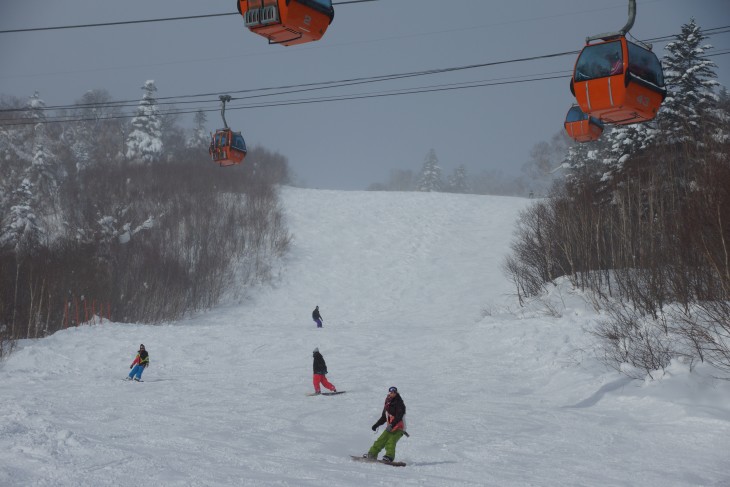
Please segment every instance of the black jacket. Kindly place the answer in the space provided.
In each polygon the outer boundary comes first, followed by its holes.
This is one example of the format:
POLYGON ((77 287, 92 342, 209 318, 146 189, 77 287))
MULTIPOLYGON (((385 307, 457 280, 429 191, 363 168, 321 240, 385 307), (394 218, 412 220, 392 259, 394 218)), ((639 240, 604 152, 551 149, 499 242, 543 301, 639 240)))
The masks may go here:
POLYGON ((312 316, 313 320, 322 319, 321 315, 318 308, 315 308, 312 313, 312 316))
POLYGON ((320 374, 325 375, 328 373, 326 364, 324 359, 320 352, 313 352, 313 374, 320 374))
POLYGON ((376 422, 374 426, 377 427, 387 422, 392 425, 394 430, 399 429, 405 429, 405 424, 403 422, 406 411, 406 407, 400 395, 397 392, 396 394, 389 403, 387 399, 382 413, 380 419, 376 422))

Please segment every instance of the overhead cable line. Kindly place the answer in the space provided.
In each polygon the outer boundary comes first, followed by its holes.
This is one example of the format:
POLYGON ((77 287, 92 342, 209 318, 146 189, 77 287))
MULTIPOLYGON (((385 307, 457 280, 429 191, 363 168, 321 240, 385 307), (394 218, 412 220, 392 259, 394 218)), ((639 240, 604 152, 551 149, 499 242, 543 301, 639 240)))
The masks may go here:
MULTIPOLYGON (((97 27, 104 27, 136 24, 175 21, 197 19, 238 15, 241 15, 237 12, 231 12, 227 13, 209 14, 174 17, 111 22, 83 24, 61 26, 43 27, 14 29, 0 30, 0 34, 31 32, 74 29, 97 27)), ((333 6, 377 1, 379 0, 347 0, 341 2, 333 3, 333 6)))
POLYGON ((466 82, 459 86, 444 86, 426 87, 398 90, 387 92, 358 94, 295 100, 269 103, 228 108, 228 110, 242 110, 258 108, 262 108, 308 104, 335 101, 342 101, 395 96, 433 92, 449 91, 473 88, 492 86, 507 85, 530 82, 551 80, 558 79, 564 79, 569 76, 569 73, 561 75, 506 81, 472 82, 466 82))
MULTIPOLYGON (((432 87, 406 88, 389 92, 383 92, 372 94, 337 95, 301 100, 277 101, 255 105, 247 105, 239 107, 230 107, 229 110, 234 110, 282 106, 331 101, 342 101, 403 94, 410 94, 520 83, 531 81, 541 81, 568 77, 570 73, 566 72, 560 76, 546 76, 553 73, 545 73, 538 78, 497 82, 495 80, 463 82, 457 87, 442 88, 437 85, 432 87)), ((537 59, 575 53, 571 52, 511 60, 440 69, 367 78, 354 78, 353 81, 364 80, 368 82, 398 79, 394 76, 403 77, 444 72, 532 59, 537 59)), ((8 118, 0 119, 0 126, 23 125, 38 123, 62 123, 116 119, 133 118, 139 115, 116 115, 110 117, 76 118, 58 117, 31 121, 26 118, 18 119, 8 118)), ((299 85, 289 85, 293 87, 302 86, 325 85, 317 88, 301 89, 268 94, 237 97, 232 99, 238 101, 267 96, 277 96, 321 89, 361 84, 365 82, 348 82, 351 80, 344 80, 339 82, 329 82, 311 83, 299 85), (343 83, 338 85, 334 83, 343 83)), ((136 107, 140 104, 138 99, 134 105, 119 105, 117 101, 98 104, 72 105, 65 107, 45 107, 40 110, 47 110, 65 108, 69 109, 92 108, 119 108, 136 107)), ((172 110, 168 112, 162 112, 161 115, 179 115, 200 112, 217 112, 219 107, 210 109, 182 110, 172 110)), ((166 103, 171 105, 189 103, 217 103, 219 100, 198 100, 190 102, 166 103)), ((259 89, 239 90, 238 93, 246 93, 271 90, 276 88, 261 88, 259 89)), ((28 112, 28 107, 19 109, 0 110, 0 112, 28 112)), ((725 49, 707 56, 717 56, 730 54, 730 50, 725 49)), ((218 94, 184 95, 185 98, 219 95, 218 94)))
MULTIPOLYGON (((377 92, 373 94, 398 93, 407 94, 411 91, 420 90, 427 90, 436 91, 435 88, 452 87, 461 87, 466 88, 470 87, 506 84, 535 80, 552 79, 546 77, 559 74, 559 78, 568 77, 570 73, 566 71, 498 78, 476 81, 469 81, 420 87, 396 89, 385 91, 377 92)), ((49 117, 42 120, 28 120, 28 118, 16 119, 3 119, 22 123, 13 123, 4 125, 17 125, 29 123, 42 123, 88 121, 95 121, 119 118, 133 118, 140 115, 119 114, 106 117, 70 118, 65 116, 49 117)), ((328 101, 351 96, 362 96, 362 94, 356 94, 328 95, 316 98, 274 101, 269 103, 228 108, 228 110, 233 109, 258 108, 266 106, 278 106, 282 104, 299 104, 303 101, 328 101)), ((159 112, 163 116, 194 113, 198 111, 211 112, 216 112, 220 110, 219 105, 209 109, 181 110, 175 109, 159 112)), ((219 100, 210 99, 198 103, 218 104, 219 100)), ((245 100, 248 98, 238 98, 235 100, 245 100)), ((103 108, 117 108, 111 106, 103 108)), ((366 95, 373 95, 372 92, 366 95)))
MULTIPOLYGON (((229 94, 238 94, 262 91, 315 87, 322 87, 317 89, 386 81, 430 75, 447 73, 494 66, 553 58, 577 54, 578 51, 567 51, 563 52, 482 63, 416 71, 347 79, 335 81, 327 81, 277 87, 270 87, 240 90, 224 91, 229 94)), ((85 104, 61 105, 44 107, 43 110, 74 109, 97 106, 97 103, 85 104)), ((157 98, 156 100, 164 100, 194 98, 209 96, 218 96, 221 92, 190 95, 183 95, 157 98)), ((122 101, 112 101, 102 104, 107 107, 123 107, 129 103, 133 103, 136 107, 139 103, 139 99, 122 101)), ((21 111, 26 109, 11 109, 9 110, 0 110, 0 112, 21 111)))
MULTIPOLYGON (((478 68, 545 59, 578 54, 577 50, 557 53, 482 63, 417 71, 338 80, 239 90, 229 90, 225 93, 244 94, 248 95, 233 98, 233 100, 242 100, 265 97, 278 96, 296 93, 387 81, 467 70, 478 68)), ((68 105, 47 106, 39 109, 43 111, 60 110, 77 110, 85 108, 104 108, 108 109, 138 107, 139 99, 133 100, 112 101, 100 103, 83 103, 68 105)), ((212 96, 217 97, 221 92, 186 95, 181 95, 155 98, 159 105, 168 105, 210 103, 217 103, 218 100, 204 100, 180 101, 195 98, 200 98, 212 96)), ((724 26, 705 30, 710 36, 730 31, 730 26, 724 26)), ((19 108, 0 110, 0 113, 23 112, 29 111, 25 108, 19 108)), ((664 36, 646 40, 651 42, 671 38, 675 36, 664 36)), ((47 124, 56 121, 77 121, 60 116, 57 120, 48 120, 47 124)), ((730 53, 726 50, 708 54, 708 56, 718 56, 730 53)), ((172 114, 193 113, 198 110, 169 112, 172 114)), ((17 121, 17 119, 6 118, 0 120, 0 125, 12 125, 1 123, 5 121, 17 121)), ((135 115, 124 115, 119 118, 130 118, 135 115)), ((357 98, 343 98, 335 97, 336 100, 353 99, 357 98)), ((281 106, 279 105, 260 105, 264 106, 281 106)), ((411 93, 405 90, 404 94, 411 93)), ((213 109, 204 111, 217 111, 213 109)), ((323 97, 320 101, 326 101, 323 97)))
MULTIPOLYGON (((484 87, 505 85, 567 78, 571 74, 565 71, 565 74, 553 76, 541 75, 537 77, 525 79, 515 79, 508 81, 500 81, 490 80, 478 82, 466 82, 448 85, 439 85, 428 87, 408 88, 383 92, 328 96, 295 100, 274 101, 267 103, 253 104, 229 107, 228 110, 240 110, 300 105, 307 104, 375 98, 457 90, 484 87)), ((11 126, 56 123, 66 123, 90 121, 101 121, 117 119, 127 119, 134 118, 141 115, 114 115, 106 117, 80 118, 61 118, 38 120, 19 119, 16 121, 10 118, 11 123, 0 123, 0 126, 11 126)), ((161 116, 170 116, 196 113, 201 111, 207 113, 219 111, 219 106, 215 108, 191 110, 174 110, 160 113, 161 116)), ((724 50, 714 55, 725 55, 730 54, 730 50, 724 50)))
MULTIPOLYGON (((227 107, 226 111, 287 106, 340 101, 418 94, 431 92, 450 91, 473 88, 504 85, 559 79, 564 79, 570 75, 567 71, 563 74, 551 76, 540 75, 536 77, 524 79, 500 80, 488 80, 476 82, 465 82, 457 84, 429 86, 379 92, 339 95, 269 102, 239 106, 227 107)), ((108 120, 133 118, 145 115, 123 115, 119 114, 106 117, 78 118, 60 118, 40 120, 29 120, 25 118, 7 123, 0 123, 0 126, 6 126, 93 121, 98 122, 108 120)), ((166 112, 161 112, 159 116, 170 116, 196 113, 200 111, 207 112, 218 112, 220 107, 200 110, 173 110, 166 112)))
MULTIPOLYGON (((730 26, 722 26, 718 27, 706 29, 702 29, 701 33, 707 37, 710 37, 714 35, 722 34, 730 32, 730 26)), ((676 40, 677 35, 667 35, 659 37, 650 38, 641 41, 651 43, 676 40)))
MULTIPOLYGON (((343 86, 347 84, 358 84, 383 81, 451 72, 505 64, 545 59, 578 54, 578 50, 530 57, 453 67, 401 73, 397 73, 367 77, 281 86, 257 88, 242 90, 226 90, 225 92, 231 94, 312 87, 320 87, 314 89, 323 89, 330 86, 334 87, 343 86)), ((163 102, 167 100, 178 100, 190 98, 200 98, 210 96, 218 96, 220 92, 189 95, 177 95, 157 98, 158 102, 163 102)), ((99 105, 95 103, 81 103, 70 105, 57 105, 44 107, 44 110, 73 109, 99 105)), ((702 30, 707 37, 730 32, 730 25, 702 30)), ((135 107, 139 102, 139 98, 132 100, 123 100, 111 101, 102 105, 107 106, 115 106, 122 107, 133 103, 135 107)), ((659 42, 674 39, 676 35, 669 35, 646 39, 643 42, 659 42)), ((23 109, 14 109, 0 110, 0 112, 23 111, 23 109)), ((377 0, 353 0, 353 4, 363 1, 379 1, 377 0)), ((707 54, 715 57, 725 53, 707 54)))
MULTIPOLYGON (((123 21, 59 26, 14 29, 0 30, 0 34, 29 32, 74 29, 97 27, 102 27, 148 23, 175 21, 227 16, 239 15, 238 11, 229 13, 207 14, 186 16, 123 21)), ((377 0, 345 0, 338 2, 333 2, 332 5, 336 6, 379 1, 377 0)), ((605 7, 600 9, 590 10, 581 13, 588 13, 603 10, 609 10, 616 7, 605 7)), ((550 18, 556 16, 549 16, 541 18, 550 18)), ((661 0, 654 0, 655 2, 661 0)))
POLYGON ((209 14, 177 17, 123 21, 100 23, 82 24, 61 26, 28 28, 16 29, 0 30, 0 34, 46 31, 57 30, 76 29, 96 27, 105 27, 123 25, 161 22, 185 20, 239 15, 237 11, 232 13, 209 14))

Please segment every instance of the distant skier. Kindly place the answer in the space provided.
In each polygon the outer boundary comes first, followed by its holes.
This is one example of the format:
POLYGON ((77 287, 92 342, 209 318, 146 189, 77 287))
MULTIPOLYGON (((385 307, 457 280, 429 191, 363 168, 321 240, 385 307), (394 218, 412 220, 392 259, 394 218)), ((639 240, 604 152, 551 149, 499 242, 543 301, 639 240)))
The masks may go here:
POLYGON ((312 313, 312 318, 316 323, 318 328, 322 328, 323 319, 319 311, 319 307, 317 306, 316 306, 312 313))
POLYGON ((386 424, 385 430, 376 440, 370 449, 363 457, 369 459, 376 460, 379 453, 384 447, 386 454, 382 457, 382 461, 389 462, 393 462, 395 455, 396 444, 406 432, 405 429, 405 419, 406 407, 395 386, 389 388, 388 394, 386 397, 382 414, 378 421, 372 426, 371 430, 376 431, 381 424, 386 424))
POLYGON ((316 395, 321 393, 320 384, 332 392, 336 392, 336 387, 327 380, 326 375, 328 373, 325 361, 318 348, 313 349, 313 383, 316 395))
POLYGON ((138 352, 134 360, 130 366, 131 371, 128 376, 127 380, 131 380, 140 381, 142 374, 144 370, 149 364, 149 355, 145 348, 144 344, 140 344, 138 352))

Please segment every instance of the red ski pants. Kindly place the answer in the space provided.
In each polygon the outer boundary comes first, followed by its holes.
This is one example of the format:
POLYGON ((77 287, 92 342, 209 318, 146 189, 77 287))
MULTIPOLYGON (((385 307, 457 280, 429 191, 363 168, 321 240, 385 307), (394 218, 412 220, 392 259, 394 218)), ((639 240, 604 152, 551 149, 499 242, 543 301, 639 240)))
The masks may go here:
POLYGON ((326 388, 331 391, 336 391, 335 386, 329 382, 324 374, 313 374, 313 383, 315 392, 320 393, 320 384, 326 388))

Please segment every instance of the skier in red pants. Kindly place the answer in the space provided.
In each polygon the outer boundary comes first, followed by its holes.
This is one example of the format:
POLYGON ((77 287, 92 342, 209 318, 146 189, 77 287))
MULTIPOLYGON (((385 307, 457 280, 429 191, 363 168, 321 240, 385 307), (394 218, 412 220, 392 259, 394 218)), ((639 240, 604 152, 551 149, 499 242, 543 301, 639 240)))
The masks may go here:
POLYGON ((320 384, 332 392, 336 392, 336 388, 327 380, 326 375, 328 373, 325 361, 318 348, 313 349, 313 383, 315 391, 315 394, 320 394, 320 384))

